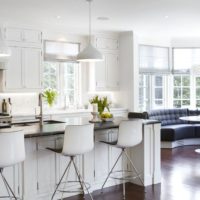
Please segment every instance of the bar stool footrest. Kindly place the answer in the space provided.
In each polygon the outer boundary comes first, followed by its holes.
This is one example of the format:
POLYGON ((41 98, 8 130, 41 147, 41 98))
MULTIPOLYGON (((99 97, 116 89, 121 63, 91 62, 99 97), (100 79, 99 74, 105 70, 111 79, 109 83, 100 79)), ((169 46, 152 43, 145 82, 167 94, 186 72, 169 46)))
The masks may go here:
MULTIPOLYGON (((57 192, 66 193, 78 193, 83 192, 84 193, 85 186, 83 190, 80 186, 80 188, 77 188, 77 190, 67 190, 63 189, 65 190, 59 189, 58 188, 57 192)), ((83 182, 75 181, 65 181, 67 182, 62 182, 59 187, 62 188, 61 184, 62 185, 65 185, 66 188, 66 184, 69 183, 77 183, 83 185, 84 185, 83 182)), ((92 187, 91 186, 89 183, 85 182, 84 182, 88 190, 92 187)))
POLYGON ((22 200, 22 198, 16 197, 16 198, 12 196, 0 196, 0 199, 13 199, 22 200))
POLYGON ((137 174, 135 175, 131 175, 136 173, 132 172, 134 171, 124 170, 125 171, 121 170, 117 170, 119 171, 113 171, 110 176, 110 178, 123 181, 124 180, 130 181, 134 179, 138 178, 144 174, 142 173, 141 172, 138 176, 137 174), (116 174, 120 174, 118 173, 123 173, 128 174, 126 173, 130 173, 132 174, 130 175, 129 175, 121 177, 113 176, 116 174))

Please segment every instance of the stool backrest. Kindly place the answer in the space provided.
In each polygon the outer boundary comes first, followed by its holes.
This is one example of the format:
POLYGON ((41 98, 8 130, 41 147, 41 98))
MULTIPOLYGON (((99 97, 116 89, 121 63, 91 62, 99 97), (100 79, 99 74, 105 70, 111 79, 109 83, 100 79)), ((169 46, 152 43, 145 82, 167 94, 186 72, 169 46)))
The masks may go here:
POLYGON ((117 145, 123 147, 132 147, 138 144, 142 141, 142 124, 143 120, 138 119, 136 120, 132 120, 122 121, 119 126, 118 139, 117 145))
POLYGON ((3 168, 9 166, 14 165, 21 162, 25 160, 25 151, 24 136, 24 132, 20 130, 20 131, 5 132, 1 132, 0 135, 0 168, 3 168))
POLYGON ((65 155, 76 155, 83 154, 92 150, 94 146, 94 124, 88 124, 84 125, 70 125, 66 126, 64 138, 64 141, 62 153, 65 155))

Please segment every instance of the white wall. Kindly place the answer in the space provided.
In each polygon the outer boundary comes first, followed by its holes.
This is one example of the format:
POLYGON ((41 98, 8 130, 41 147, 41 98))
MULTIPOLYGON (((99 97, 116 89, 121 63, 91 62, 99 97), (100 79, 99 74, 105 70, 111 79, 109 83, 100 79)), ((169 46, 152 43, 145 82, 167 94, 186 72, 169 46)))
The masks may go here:
POLYGON ((133 89, 134 83, 134 78, 133 80, 134 74, 134 47, 133 49, 134 41, 134 35, 132 31, 128 31, 126 32, 122 32, 120 35, 120 50, 119 54, 120 54, 119 58, 120 62, 120 94, 121 98, 119 100, 122 105, 130 110, 132 110, 134 106, 134 87, 133 89))

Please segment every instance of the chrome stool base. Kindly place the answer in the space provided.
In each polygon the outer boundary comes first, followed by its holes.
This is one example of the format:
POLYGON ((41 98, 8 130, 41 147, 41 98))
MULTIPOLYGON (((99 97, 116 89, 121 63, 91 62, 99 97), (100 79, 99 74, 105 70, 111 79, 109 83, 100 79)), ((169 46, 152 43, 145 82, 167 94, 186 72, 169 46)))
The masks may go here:
POLYGON ((51 200, 53 200, 54 196, 55 196, 56 192, 61 192, 62 194, 65 193, 71 193, 82 192, 83 196, 85 194, 84 190, 85 188, 87 192, 90 197, 91 200, 93 200, 93 198, 89 191, 90 187, 89 183, 84 182, 84 181, 74 161, 74 156, 71 156, 70 159, 70 161, 65 170, 58 184, 57 185, 55 190, 52 196, 51 200), (72 164, 73 164, 76 174, 78 178, 78 181, 70 181, 62 182, 63 179, 65 175, 69 169, 72 164), (68 183, 79 183, 81 188, 79 189, 81 190, 76 190, 72 191, 66 190, 63 189, 63 190, 58 189, 61 184, 65 184, 68 183))
POLYGON ((8 199, 12 200, 13 199, 17 200, 21 200, 21 198, 15 196, 14 192, 13 191, 7 181, 3 174, 3 170, 1 167, 0 172, 1 176, 6 189, 8 194, 8 196, 0 196, 0 199, 8 199))
MULTIPOLYGON (((143 186, 144 184, 144 183, 140 176, 143 174, 139 174, 138 171, 134 165, 132 161, 128 155, 124 147, 122 150, 122 151, 118 157, 115 163, 109 173, 105 181, 102 186, 101 191, 103 194, 103 189, 105 185, 108 180, 108 178, 116 179, 118 180, 125 181, 129 181, 134 179, 139 178, 139 179, 143 186), (113 171, 119 160, 123 155, 125 155, 134 170, 134 171, 125 170, 113 171), (118 177, 112 176, 110 175, 116 173, 120 173, 124 174, 128 172, 129 173, 135 172, 136 175, 134 176, 128 176, 118 177)), ((123 199, 125 199, 125 182, 123 182, 123 199)))

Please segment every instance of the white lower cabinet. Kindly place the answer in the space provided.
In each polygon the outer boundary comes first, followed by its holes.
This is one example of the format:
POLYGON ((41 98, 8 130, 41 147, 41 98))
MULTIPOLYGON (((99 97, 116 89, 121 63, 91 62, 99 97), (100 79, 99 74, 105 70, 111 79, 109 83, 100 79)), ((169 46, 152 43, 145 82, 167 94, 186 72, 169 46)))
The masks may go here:
MULTIPOLYGON (((63 146, 63 135, 54 136, 31 138, 25 138, 26 159, 22 164, 11 167, 5 169, 4 173, 15 193, 23 198, 23 200, 49 200, 53 193, 56 185, 59 181, 66 167, 69 162, 69 158, 54 153, 46 149, 46 147, 59 148, 63 146)), ((105 179, 120 153, 120 149, 115 148, 99 142, 103 140, 108 141, 113 141, 117 139, 118 129, 110 129, 112 130, 99 131, 95 131, 95 143, 94 150, 81 156, 77 156, 75 160, 79 170, 86 181, 91 184, 91 192, 95 190, 100 189, 105 179)), ((160 124, 153 125, 144 125, 143 142, 139 145, 128 150, 128 152, 139 171, 143 173, 143 175, 145 186, 159 183, 161 179, 160 160, 160 124)), ((123 165, 125 170, 130 167, 125 159, 123 163, 121 158, 115 169, 115 170, 121 170, 123 165)), ((75 172, 71 165, 70 173, 66 175, 68 180, 73 181, 77 180, 75 172)), ((121 183, 121 182, 110 178, 105 186, 107 187, 121 183)), ((1 181, 0 184, 0 195, 5 194, 6 191, 1 181)), ((70 190, 74 190, 78 187, 77 183, 66 187, 70 190)), ((66 197, 74 195, 73 193, 65 193, 63 197, 66 197)), ((61 199, 61 194, 57 193, 56 198, 61 199)), ((135 179, 134 183, 141 184, 135 179)), ((64 181, 67 180, 65 176, 64 181)))

